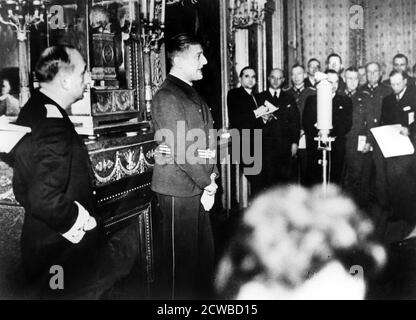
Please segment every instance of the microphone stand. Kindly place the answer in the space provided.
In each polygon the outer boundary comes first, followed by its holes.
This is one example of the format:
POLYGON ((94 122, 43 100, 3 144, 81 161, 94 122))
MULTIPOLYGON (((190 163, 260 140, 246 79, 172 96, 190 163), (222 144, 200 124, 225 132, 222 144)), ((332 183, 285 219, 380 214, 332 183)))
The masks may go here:
POLYGON ((319 136, 314 138, 315 141, 318 141, 318 150, 322 150, 322 159, 319 160, 319 164, 322 165, 322 183, 324 194, 324 196, 326 196, 329 183, 328 175, 327 171, 328 163, 327 157, 328 159, 328 152, 332 152, 332 144, 335 140, 335 138, 329 137, 329 130, 321 130, 319 136))

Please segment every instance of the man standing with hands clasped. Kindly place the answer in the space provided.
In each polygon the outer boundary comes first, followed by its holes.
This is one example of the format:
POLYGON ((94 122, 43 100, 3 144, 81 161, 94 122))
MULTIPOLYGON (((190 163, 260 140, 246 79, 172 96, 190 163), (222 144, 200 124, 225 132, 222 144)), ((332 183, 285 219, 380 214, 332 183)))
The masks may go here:
POLYGON ((186 34, 178 34, 167 43, 168 56, 172 66, 169 74, 153 100, 153 119, 156 132, 155 138, 160 144, 159 151, 167 150, 164 155, 157 153, 152 182, 152 190, 156 192, 162 216, 161 251, 163 262, 159 265, 166 270, 160 271, 163 293, 166 298, 179 299, 206 298, 209 293, 212 281, 214 250, 212 232, 208 212, 212 206, 217 187, 215 179, 218 174, 215 162, 216 139, 212 138, 213 120, 209 108, 193 87, 192 82, 203 79, 202 69, 207 63, 201 44, 197 40, 186 34))

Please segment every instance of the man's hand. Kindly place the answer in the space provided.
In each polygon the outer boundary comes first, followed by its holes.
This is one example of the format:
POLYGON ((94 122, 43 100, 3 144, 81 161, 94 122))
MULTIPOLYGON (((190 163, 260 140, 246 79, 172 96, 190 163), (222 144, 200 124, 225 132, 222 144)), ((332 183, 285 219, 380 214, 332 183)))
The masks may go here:
POLYGON ((215 194, 218 188, 218 185, 214 182, 210 182, 212 183, 203 189, 208 192, 206 193, 210 196, 216 195, 215 194))
POLYGON ((291 153, 292 157, 295 157, 297 153, 298 149, 298 144, 294 143, 291 145, 291 153))
POLYGON ((160 165, 173 164, 174 162, 172 155, 172 152, 169 146, 163 143, 159 145, 158 146, 155 150, 154 158, 156 163, 160 165))
POLYGON ((408 128, 406 127, 402 127, 400 131, 400 134, 405 136, 409 136, 410 133, 408 128))
POLYGON ((204 188, 204 189, 210 197, 211 196, 215 195, 216 192, 218 188, 218 186, 215 182, 215 180, 217 177, 218 176, 214 173, 212 173, 210 177, 211 180, 211 184, 204 188))
POLYGON ((266 123, 270 121, 273 117, 273 115, 271 114, 266 114, 261 117, 262 118, 264 123, 266 123))
POLYGON ((366 143, 363 148, 361 152, 364 154, 365 154, 371 151, 372 147, 370 143, 366 143))

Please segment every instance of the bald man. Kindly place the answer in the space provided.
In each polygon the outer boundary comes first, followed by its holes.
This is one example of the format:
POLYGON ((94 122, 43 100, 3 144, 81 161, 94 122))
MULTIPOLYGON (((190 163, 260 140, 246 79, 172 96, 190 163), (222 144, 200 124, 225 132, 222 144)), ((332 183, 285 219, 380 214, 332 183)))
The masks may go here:
POLYGON ((269 187, 280 184, 294 182, 295 178, 292 168, 292 162, 297 153, 300 134, 300 116, 296 101, 292 94, 281 89, 285 81, 283 70, 279 69, 273 69, 268 76, 269 89, 259 94, 259 100, 261 106, 267 101, 279 108, 267 118, 263 133, 263 169, 262 173, 264 183, 269 187))

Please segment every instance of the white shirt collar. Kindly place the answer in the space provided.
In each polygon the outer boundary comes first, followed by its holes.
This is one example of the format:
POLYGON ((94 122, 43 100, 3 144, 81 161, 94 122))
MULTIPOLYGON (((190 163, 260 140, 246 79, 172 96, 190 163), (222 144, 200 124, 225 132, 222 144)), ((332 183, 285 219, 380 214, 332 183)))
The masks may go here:
POLYGON ((244 90, 250 95, 252 95, 253 91, 252 89, 248 89, 243 87, 244 90))
POLYGON ((280 88, 275 90, 276 89, 270 88, 269 87, 269 91, 272 97, 274 96, 275 92, 276 92, 277 97, 280 97, 281 90, 280 88))
POLYGON ((397 96, 399 96, 399 100, 401 100, 403 97, 407 89, 407 87, 405 87, 403 91, 397 96))

